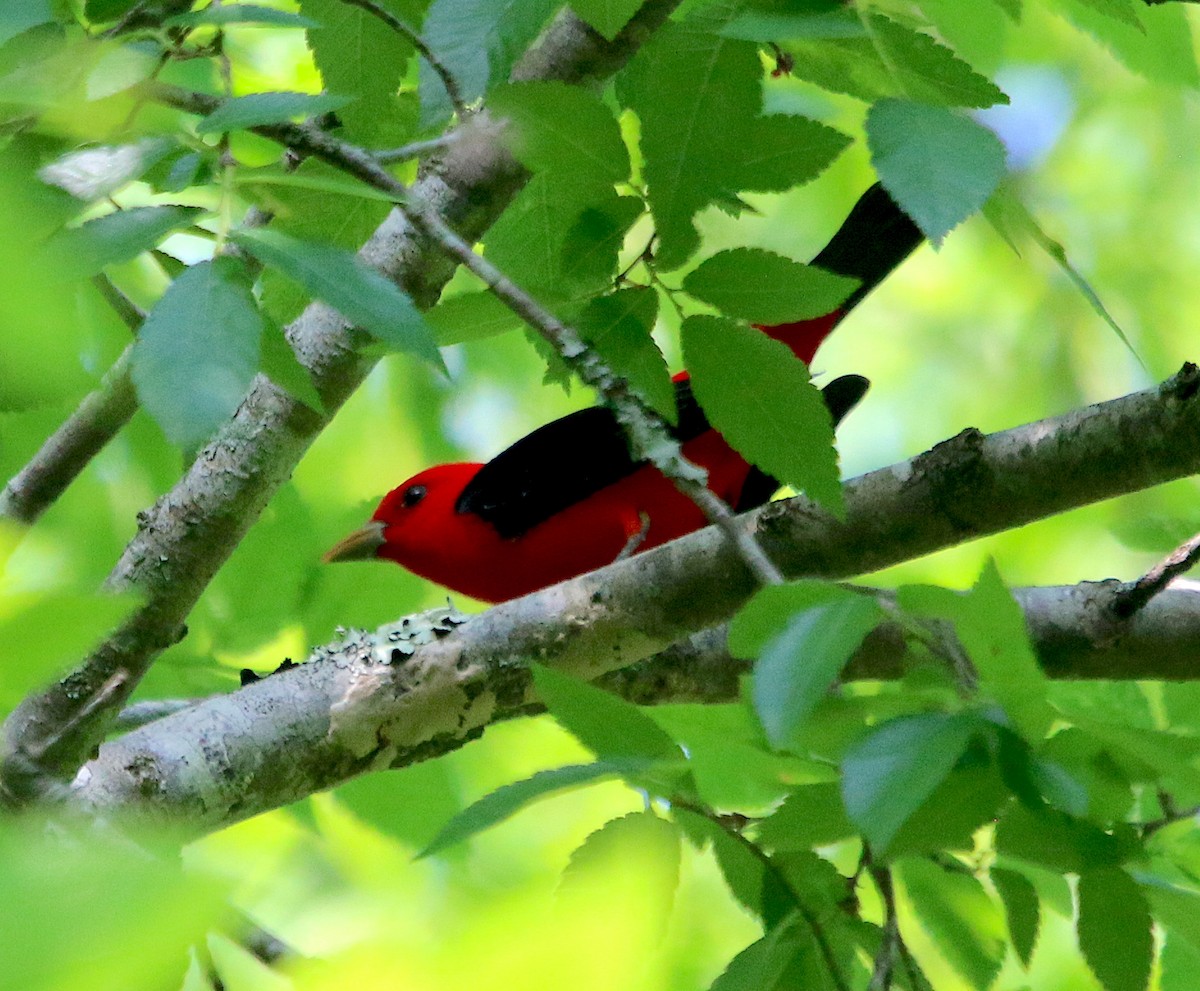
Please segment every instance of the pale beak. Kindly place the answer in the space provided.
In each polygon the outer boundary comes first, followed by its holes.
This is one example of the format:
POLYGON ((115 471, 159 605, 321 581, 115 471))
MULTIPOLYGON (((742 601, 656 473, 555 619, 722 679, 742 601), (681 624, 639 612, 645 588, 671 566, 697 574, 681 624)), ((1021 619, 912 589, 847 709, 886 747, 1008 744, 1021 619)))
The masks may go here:
POLYGON ((383 534, 385 523, 373 520, 343 539, 322 556, 325 563, 373 559, 377 551, 385 542, 383 534))

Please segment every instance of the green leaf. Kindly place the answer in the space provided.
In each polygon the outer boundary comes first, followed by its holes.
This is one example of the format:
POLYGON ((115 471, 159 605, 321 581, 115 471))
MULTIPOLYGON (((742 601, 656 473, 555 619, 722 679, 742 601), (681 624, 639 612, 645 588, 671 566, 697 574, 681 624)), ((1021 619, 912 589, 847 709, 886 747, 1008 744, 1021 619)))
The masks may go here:
POLYGON ((851 143, 851 139, 840 131, 804 117, 786 114, 774 114, 759 118, 751 123, 750 138, 738 157, 736 173, 730 184, 744 190, 762 192, 779 192, 806 183, 820 175, 851 143))
POLYGON ((977 73, 946 48, 925 35, 878 14, 867 14, 866 19, 867 30, 883 61, 896 76, 899 92, 911 99, 921 103, 963 107, 985 107, 1008 102, 1007 96, 987 78, 977 73))
POLYGON ((742 6, 717 29, 722 36, 764 43, 781 42, 804 38, 855 37, 865 35, 865 29, 857 16, 845 12, 842 0, 794 0, 790 3, 774 8, 761 9, 751 5, 742 6))
POLYGON ((647 287, 633 287, 595 298, 587 303, 574 319, 575 326, 586 341, 596 349, 608 367, 626 380, 634 391, 670 422, 676 422, 674 387, 665 361, 651 334, 657 314, 658 300, 655 291, 647 287))
POLYGON ((722 318, 697 316, 686 318, 680 331, 684 355, 696 397, 710 422, 737 451, 768 474, 800 490, 835 514, 842 514, 843 504, 831 418, 818 390, 811 384, 807 367, 786 346, 753 329, 722 318))
POLYGON ((1114 869, 1083 872, 1078 881, 1076 927, 1081 951, 1090 968, 1107 991, 1143 991, 1148 985, 1154 952, 1154 941, 1150 911, 1142 890, 1124 870, 1114 869))
POLYGON ((269 322, 264 327, 261 345, 261 371, 277 385, 315 411, 323 413, 325 409, 320 396, 314 385, 309 371, 299 360, 280 328, 269 322))
POLYGON ((630 171, 629 157, 614 114, 597 96, 578 87, 554 82, 530 82, 505 86, 493 93, 489 100, 489 110, 493 117, 510 121, 503 137, 516 158, 534 172, 545 171, 571 173, 580 184, 594 183, 603 189, 628 179, 630 171))
POLYGON ((882 619, 881 611, 872 598, 845 591, 840 598, 793 614, 784 630, 765 647, 755 666, 752 685, 752 698, 769 740, 778 749, 798 749, 800 736, 810 716, 864 638, 882 619))
POLYGON ((265 962, 240 944, 219 933, 208 933, 207 944, 215 975, 224 991, 289 991, 293 986, 291 981, 282 974, 275 971, 265 962))
POLYGON ((640 119, 643 172, 660 241, 656 257, 661 269, 679 267, 696 249, 700 242, 691 218, 701 208, 738 190, 730 175, 742 176, 741 156, 750 151, 754 125, 761 112, 761 66, 755 46, 670 23, 651 36, 618 80, 618 95, 624 105, 634 110, 640 119))
POLYGON ((977 716, 971 713, 953 714, 927 713, 894 719, 876 728, 849 750, 842 763, 842 794, 848 815, 877 853, 884 853, 898 830, 925 801, 954 768, 979 725, 977 716))
MULTIPOLYGON (((368 11, 337 0, 301 0, 301 10, 320 23, 307 32, 306 37, 327 91, 355 95, 355 101, 338 112, 343 128, 341 134, 350 140, 371 147, 394 147, 410 139, 416 128, 415 105, 406 112, 404 103, 397 98, 397 91, 404 78, 413 50, 410 42, 381 19, 368 11)), ((396 4, 384 4, 385 8, 400 16, 401 11, 396 4)))
POLYGON ((560 900, 572 901, 591 918, 597 907, 597 898, 605 902, 615 898, 619 907, 634 910, 653 928, 665 927, 679 882, 681 855, 680 831, 676 824, 648 810, 628 814, 610 821, 590 835, 573 853, 563 873, 558 893, 560 900))
POLYGON ((48 0, 21 0, 0 5, 0 46, 33 27, 53 21, 53 16, 48 0))
POLYGON ((833 312, 860 284, 859 280, 834 274, 761 249, 736 248, 720 252, 707 259, 685 277, 682 287, 689 293, 715 307, 727 316, 762 324, 775 324, 816 318, 833 312))
POLYGON ((678 764, 684 759, 680 748, 662 728, 636 706, 612 694, 571 676, 540 666, 534 666, 533 673, 537 693, 557 721, 600 758, 625 772, 643 770, 656 763, 678 764))
POLYGON ((570 0, 570 5, 576 14, 608 40, 612 41, 642 5, 643 0, 570 0))
POLYGON ((590 764, 569 766, 541 771, 523 780, 505 785, 475 802, 449 820, 417 857, 424 858, 463 841, 480 832, 509 818, 530 804, 549 795, 615 777, 621 772, 613 765, 602 761, 590 764))
POLYGON ((1011 941, 1023 965, 1028 969, 1040 928, 1040 904, 1035 887, 1023 874, 1013 870, 993 867, 988 874, 1003 901, 1011 941))
POLYGON ((523 321, 502 301, 489 290, 474 291, 443 299, 425 314, 426 321, 431 328, 438 346, 442 347, 486 338, 519 329, 524 326, 523 321))
POLYGON ((996 836, 997 850, 1007 856, 1063 873, 1081 873, 1087 870, 1118 865, 1123 857, 1122 844, 1117 838, 1093 825, 1048 808, 1032 810, 1019 803, 1011 806, 1000 820, 996 836))
POLYGON ((1134 11, 1131 0, 1076 0, 1080 3, 1104 16, 1133 27, 1138 30, 1142 29, 1141 22, 1134 11))
POLYGON ((239 232, 235 239, 263 263, 274 267, 301 285, 313 295, 339 311, 348 321, 368 331, 388 347, 420 357, 441 368, 441 359, 428 327, 407 295, 351 252, 337 247, 300 240, 271 230, 251 229, 239 232))
POLYGON ((728 637, 728 648, 733 656, 746 659, 755 659, 772 640, 785 630, 791 618, 800 611, 842 601, 846 591, 831 582, 815 579, 806 579, 775 586, 766 586, 758 590, 732 620, 728 637))
POLYGON ((123 263, 156 246, 169 232, 191 225, 204 211, 198 208, 181 206, 160 206, 119 210, 87 222, 79 227, 63 231, 48 242, 45 248, 45 264, 53 268, 57 276, 66 281, 90 276, 110 265, 123 263))
POLYGON ((1200 81, 1187 13, 1182 5, 1172 4, 1145 5, 1141 3, 1124 6, 1126 11, 1133 14, 1136 23, 1109 16, 1085 0, 1058 0, 1072 21, 1094 36, 1130 70, 1151 81, 1177 87, 1198 88, 1200 81))
POLYGON ((996 976, 1004 959, 1007 947, 1003 918, 999 909, 976 878, 960 870, 947 870, 924 858, 904 858, 896 863, 895 873, 923 929, 932 939, 938 951, 957 972, 979 991, 985 991, 996 976))
POLYGON ((609 289, 613 282, 619 256, 629 229, 645 212, 644 202, 635 197, 605 195, 599 201, 584 208, 562 239, 558 266, 563 283, 580 296, 609 289))
POLYGON ((851 836, 856 832, 844 809, 839 786, 835 781, 797 787, 773 814, 758 823, 757 842, 773 850, 804 850, 833 843, 851 836))
POLYGON ((174 15, 163 21, 164 26, 189 26, 239 24, 259 24, 278 27, 314 28, 319 26, 318 22, 295 13, 253 4, 228 3, 220 6, 211 5, 200 10, 174 15))
MULTIPOLYGON (((458 84, 463 101, 471 102, 486 94, 493 86, 508 79, 511 69, 561 4, 556 0, 436 0, 430 5, 422 27, 423 40, 458 84)), ((440 126, 451 116, 452 108, 442 82, 423 59, 420 64, 421 123, 425 127, 440 126)))
POLYGON ((229 99, 214 111, 198 121, 195 127, 198 133, 226 132, 289 120, 293 118, 316 116, 345 107, 354 98, 325 94, 311 94, 295 92, 265 92, 229 99))
POLYGON ((993 132, 975 122, 948 109, 887 98, 874 104, 868 113, 866 127, 873 165, 886 189, 937 247, 947 233, 980 208, 994 191, 1004 173, 1005 155, 1003 145, 993 132))
POLYGON ((133 346, 131 374, 141 402, 172 442, 189 451, 198 446, 237 408, 258 370, 263 319, 251 294, 249 278, 240 262, 227 256, 186 268, 149 313, 133 346))
POLYGON ((905 587, 897 594, 901 609, 916 615, 950 620, 961 643, 977 672, 982 690, 1001 704, 1025 738, 1034 743, 1041 741, 1054 718, 1054 713, 1046 701, 1048 682, 1041 670, 1031 644, 1023 612, 1003 582, 994 562, 989 559, 972 591, 963 593, 927 586, 905 587))

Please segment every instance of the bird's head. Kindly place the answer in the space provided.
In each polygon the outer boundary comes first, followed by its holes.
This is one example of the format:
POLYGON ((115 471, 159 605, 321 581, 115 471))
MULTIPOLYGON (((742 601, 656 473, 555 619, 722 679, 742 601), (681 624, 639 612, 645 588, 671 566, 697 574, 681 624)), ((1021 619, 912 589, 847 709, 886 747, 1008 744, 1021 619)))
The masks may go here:
POLYGON ((390 559, 420 573, 419 563, 431 552, 436 552, 447 538, 446 521, 454 517, 456 501, 465 486, 481 466, 473 463, 457 463, 435 466, 419 473, 389 492, 380 503, 369 522, 343 539, 325 554, 323 559, 326 563, 377 558, 390 559))

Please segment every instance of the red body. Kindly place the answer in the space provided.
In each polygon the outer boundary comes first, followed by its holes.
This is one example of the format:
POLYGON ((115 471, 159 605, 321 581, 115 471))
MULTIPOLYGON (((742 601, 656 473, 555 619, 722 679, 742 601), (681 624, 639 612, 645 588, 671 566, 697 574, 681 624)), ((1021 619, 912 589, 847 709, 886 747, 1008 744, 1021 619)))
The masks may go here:
MULTIPOLYGON (((460 493, 482 465, 469 463, 437 465, 418 474, 387 494, 372 518, 384 527, 375 555, 398 563, 418 575, 473 598, 494 602, 507 600, 612 563, 642 528, 643 513, 650 525, 634 553, 653 548, 705 526, 707 522, 700 510, 656 469, 648 465, 563 510, 519 536, 506 539, 480 517, 454 509, 460 493), (426 493, 415 505, 405 505, 405 493, 422 486, 426 493)), ((683 444, 684 457, 708 471, 708 487, 728 504, 736 505, 751 467, 712 429, 683 444)), ((760 329, 788 346, 807 363, 842 315, 834 313, 818 319, 760 329)))

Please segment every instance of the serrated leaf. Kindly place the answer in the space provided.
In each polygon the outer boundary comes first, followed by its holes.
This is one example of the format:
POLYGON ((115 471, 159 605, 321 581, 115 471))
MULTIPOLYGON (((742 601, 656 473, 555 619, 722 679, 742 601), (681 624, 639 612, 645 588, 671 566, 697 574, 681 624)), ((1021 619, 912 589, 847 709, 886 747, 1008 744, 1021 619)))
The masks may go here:
POLYGON ((606 196, 602 200, 584 208, 575 221, 568 228, 562 241, 558 266, 564 283, 580 295, 599 292, 611 286, 615 275, 619 256, 629 229, 645 212, 644 204, 638 197, 606 196))
POLYGON ((684 278, 683 288, 689 293, 715 307, 727 316, 762 324, 775 324, 816 318, 834 312, 860 284, 859 280, 839 275, 761 249, 735 248, 712 255, 684 278))
POLYGON ((955 714, 928 713, 891 720, 874 729, 848 751, 842 763, 842 795, 848 815, 877 853, 883 854, 899 829, 954 768, 978 726, 977 717, 970 713, 955 714))
POLYGON ((641 120, 642 169, 660 241, 656 257, 663 270, 680 266, 700 244, 691 218, 701 207, 738 190, 730 175, 741 177, 740 156, 751 148, 752 130, 761 110, 761 66, 755 46, 670 23, 659 30, 639 52, 618 80, 618 96, 641 120))
POLYGON ((345 174, 331 171, 315 174, 311 171, 300 171, 314 164, 319 167, 324 164, 310 159, 304 162, 298 171, 281 171, 274 167, 250 170, 240 170, 234 177, 234 184, 252 189, 258 188, 281 187, 372 200, 391 205, 395 197, 383 191, 349 178, 345 174))
POLYGON ((872 598, 844 591, 837 599, 801 611, 792 616, 783 631, 767 644, 754 668, 751 696, 769 740, 776 749, 796 749, 807 720, 864 638, 882 619, 881 611, 872 598))
POLYGON ((299 360, 280 328, 268 322, 263 331, 261 347, 261 371, 277 385, 315 411, 323 413, 325 409, 308 370, 299 360))
POLYGON ((608 367, 626 380, 634 391, 670 422, 677 422, 674 388, 665 360, 651 335, 658 309, 658 300, 655 291, 647 287, 632 287, 591 299, 572 321, 584 339, 596 349, 608 367))
POLYGON ((753 329, 722 318, 695 316, 686 318, 681 329, 682 346, 695 394, 709 421, 735 449, 764 472, 804 492, 835 515, 844 512, 831 417, 818 390, 811 383, 807 368, 786 346, 753 329))
POLYGON ((281 122, 293 118, 317 116, 340 109, 350 103, 353 98, 328 94, 311 94, 295 92, 263 92, 230 99, 196 123, 196 132, 201 133, 225 132, 281 122))
POLYGON ((119 210, 87 222, 79 227, 63 231, 49 241, 45 248, 45 264, 53 269, 58 277, 66 281, 93 275, 109 265, 123 263, 156 246, 169 233, 181 227, 190 226, 204 211, 200 208, 180 206, 160 206, 119 210))
MULTIPOLYGON (((507 80, 513 66, 561 4, 554 0, 433 0, 422 26, 422 35, 426 44, 456 81, 463 99, 470 103, 484 95, 492 86, 507 80)), ((452 108, 442 82, 422 59, 420 66, 421 123, 425 127, 440 126, 451 116, 452 108)))
POLYGON ((502 301, 488 290, 465 293, 442 300, 425 314, 426 321, 432 329, 437 345, 441 347, 489 337, 519 329, 524 326, 523 321, 502 301))
POLYGON ((523 780, 502 786, 461 811, 447 822, 428 845, 418 855, 418 859, 431 856, 509 818, 530 804, 552 794, 615 777, 620 771, 614 766, 603 761, 589 764, 569 766, 541 771, 523 780))
MULTIPOLYGON (((339 112, 343 135, 350 140, 371 147, 397 146, 410 139, 416 127, 415 106, 406 115, 396 95, 413 52, 411 43, 370 11, 336 0, 301 0, 300 9, 320 23, 306 33, 307 42, 328 91, 355 95, 355 101, 339 112)), ((394 4, 390 6, 391 13, 401 14, 394 4)))
POLYGON ((174 15, 163 21, 164 26, 189 26, 239 24, 259 24, 278 27, 314 28, 319 26, 319 22, 292 12, 252 4, 228 3, 218 6, 214 4, 200 10, 174 15))
POLYGON ((774 9, 761 9, 748 5, 739 9, 716 29, 722 36, 765 43, 774 43, 808 38, 823 39, 834 37, 860 37, 865 35, 865 29, 857 16, 845 12, 842 0, 794 0, 789 5, 774 9))
POLYGON ((966 63, 958 59, 951 50, 939 44, 928 36, 878 14, 867 14, 866 21, 868 32, 885 64, 896 74, 900 92, 914 101, 960 107, 985 107, 1008 102, 1007 96, 987 78, 977 73, 966 63))
POLYGON ((1138 30, 1142 30, 1142 25, 1133 8, 1131 0, 1076 0, 1079 2, 1104 16, 1133 27, 1138 30))
POLYGON ((684 759, 680 748, 662 728, 633 704, 571 676, 535 664, 533 668, 534 683, 538 694, 556 720, 598 757, 627 773, 643 771, 655 764, 678 764, 684 759))
POLYGON ((948 109, 887 98, 874 104, 868 113, 866 127, 872 162, 885 188, 937 247, 948 232, 984 205, 1004 174, 1005 155, 1003 145, 993 132, 979 124, 948 109))
POLYGON ((1007 950, 1007 942, 1004 937, 1004 921, 999 909, 976 878, 962 871, 945 869, 928 860, 917 858, 902 858, 894 869, 922 929, 931 937, 939 952, 956 971, 979 991, 989 987, 999 970, 1007 950))
POLYGON ((612 41, 642 5, 643 0, 570 0, 570 5, 576 14, 607 39, 612 41))
POLYGON ((967 594, 929 586, 912 586, 901 589, 897 598, 901 608, 915 615, 949 619, 979 676, 981 689, 1001 704, 1025 738, 1035 743, 1040 742, 1055 716, 1046 701, 1048 682, 1041 669, 1031 644, 1023 612, 1005 585, 993 561, 989 560, 974 587, 967 594))
POLYGON ((826 782, 795 788, 775 812, 758 823, 757 842, 773 850, 804 850, 833 843, 854 835, 856 831, 845 811, 837 782, 826 782))
POLYGON ((1023 965, 1028 969, 1040 928, 1040 904, 1035 887, 1024 875, 1016 871, 993 867, 988 874, 1003 902, 1011 941, 1023 965))
POLYGON ((788 916, 764 936, 737 954, 710 987, 708 991, 775 991, 780 988, 785 973, 799 951, 797 945, 800 934, 799 922, 797 916, 788 916))
POLYGON ((351 252, 333 246, 304 241, 271 230, 249 229, 237 233, 236 240, 263 263, 274 267, 342 314, 350 322, 366 330, 390 348, 418 356, 441 368, 442 362, 430 330, 408 296, 351 252))
POLYGON ((759 589, 734 617, 728 636, 728 649, 733 656, 746 659, 757 658, 767 644, 784 630, 792 616, 801 611, 840 601, 847 592, 833 583, 816 579, 806 579, 759 589))
POLYGON ((1181 4, 1146 5, 1138 3, 1128 8, 1138 20, 1137 26, 1109 16, 1083 1, 1060 0, 1071 20, 1091 34, 1107 48, 1130 70, 1153 82, 1179 87, 1195 88, 1200 86, 1200 71, 1197 66, 1188 16, 1181 4))
POLYGON ((131 373, 140 401, 172 442, 190 451, 201 443, 237 408, 258 370, 263 319, 251 294, 249 278, 240 262, 227 256, 190 266, 173 283, 149 313, 133 346, 131 373))
POLYGON ((1154 951, 1151 912, 1141 889, 1124 870, 1114 869, 1083 872, 1078 881, 1076 927, 1081 951, 1090 968, 1107 991, 1144 991, 1149 982, 1154 951))
POLYGON ((53 21, 53 16, 48 0, 21 0, 21 2, 6 3, 0 6, 0 46, 8 41, 29 29, 53 21))
POLYGON ((1031 810, 1018 803, 1009 808, 999 822, 996 842, 998 851, 1008 856, 1062 873, 1081 873, 1085 871, 1120 864, 1123 854, 1120 842, 1112 835, 1093 825, 1048 808, 1031 810))
POLYGON ((510 121, 503 138, 516 157, 532 171, 570 172, 579 183, 594 183, 603 188, 628 179, 630 170, 629 156, 613 113, 598 97, 577 87, 555 82, 530 82, 509 85, 495 91, 489 99, 489 110, 493 117, 510 121))
POLYGON ((815 179, 851 144, 851 139, 840 131, 804 117, 787 114, 772 114, 752 121, 750 139, 739 156, 737 172, 731 184, 746 191, 766 192, 783 191, 815 179))

